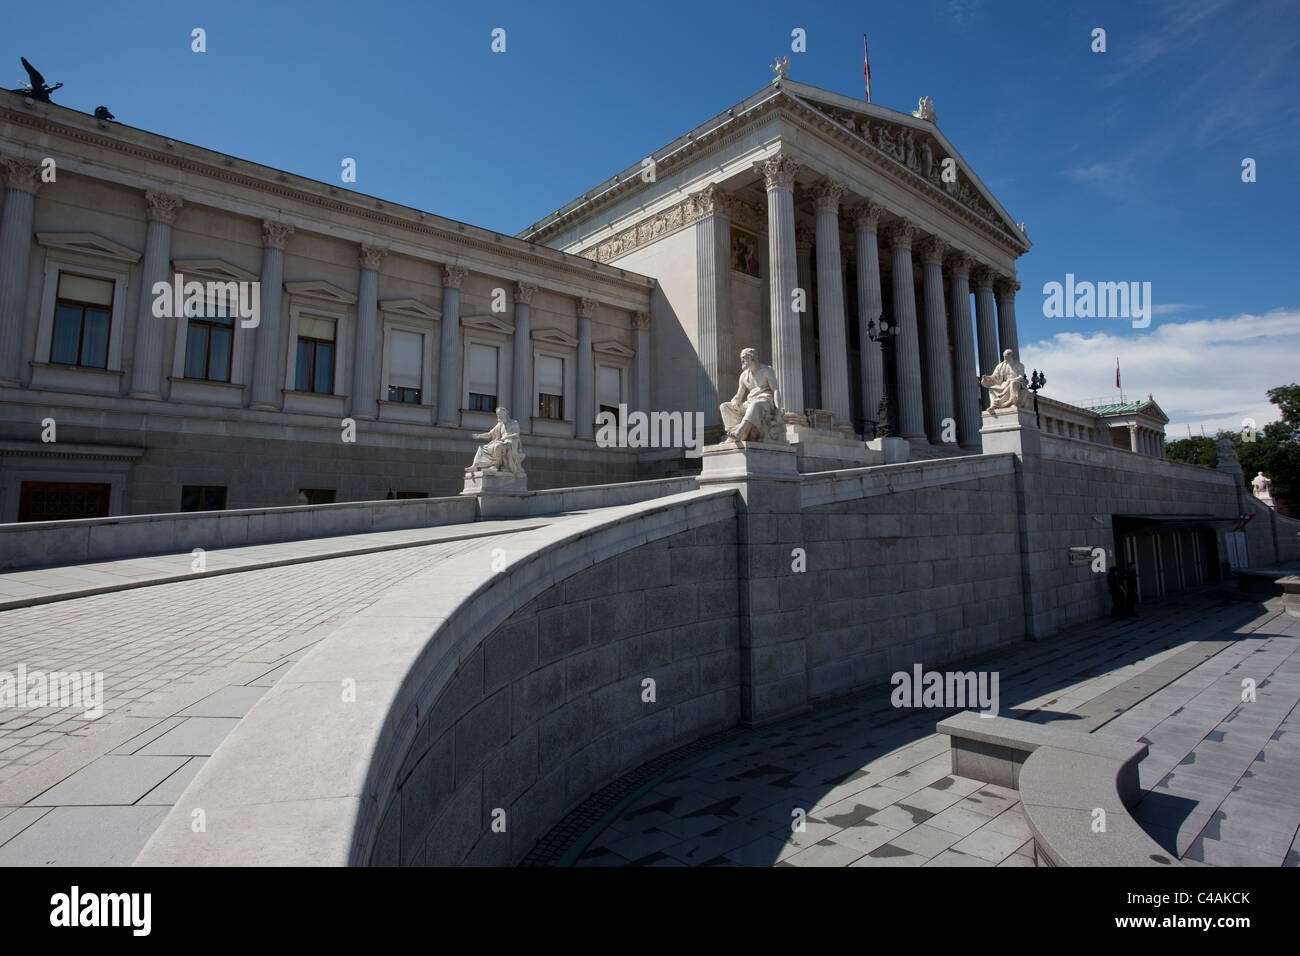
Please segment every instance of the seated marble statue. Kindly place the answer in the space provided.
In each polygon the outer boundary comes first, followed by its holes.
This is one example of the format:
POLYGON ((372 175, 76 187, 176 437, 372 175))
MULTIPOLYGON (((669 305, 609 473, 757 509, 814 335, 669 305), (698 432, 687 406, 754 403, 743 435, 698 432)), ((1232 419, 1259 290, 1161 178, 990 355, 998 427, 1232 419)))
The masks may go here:
POLYGON ((774 371, 770 366, 758 363, 756 349, 746 348, 740 354, 742 368, 736 393, 732 400, 719 406, 720 412, 727 438, 733 441, 759 441, 782 442, 787 441, 785 422, 777 401, 777 383, 774 371))
POLYGON ((1260 471, 1252 481, 1252 489, 1255 496, 1261 498, 1271 498, 1271 489, 1272 481, 1268 478, 1260 471))
POLYGON ((1029 396, 1028 385, 1023 365, 1014 358, 1012 350, 1008 349, 1003 352, 1003 359, 990 375, 979 376, 979 385, 989 389, 990 397, 990 410, 1024 406, 1029 396))
POLYGON ((487 432, 473 435, 475 439, 486 440, 486 444, 480 446, 476 452, 472 465, 466 469, 466 473, 505 473, 516 477, 524 475, 523 462, 525 457, 521 447, 519 421, 510 419, 507 409, 499 407, 496 411, 498 421, 494 427, 487 432))

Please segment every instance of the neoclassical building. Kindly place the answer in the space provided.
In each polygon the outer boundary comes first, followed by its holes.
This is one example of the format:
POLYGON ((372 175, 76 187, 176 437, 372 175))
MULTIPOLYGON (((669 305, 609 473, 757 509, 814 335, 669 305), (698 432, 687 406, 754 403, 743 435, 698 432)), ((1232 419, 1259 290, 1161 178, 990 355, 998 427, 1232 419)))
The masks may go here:
POLYGON ((523 426, 532 489, 628 480, 696 470, 699 461, 680 447, 601 447, 594 419, 603 408, 703 414, 709 440, 720 434, 717 405, 734 394, 740 349, 751 345, 775 368, 802 471, 883 462, 881 411, 915 458, 979 452, 981 394, 977 378, 1017 345, 1015 261, 1030 247, 1025 234, 940 131, 929 99, 911 116, 778 77, 772 83, 516 235, 505 235, 14 94, 0 94, 0 161, 5 187, 0 216, 0 521, 456 494, 480 433, 504 404, 523 426))

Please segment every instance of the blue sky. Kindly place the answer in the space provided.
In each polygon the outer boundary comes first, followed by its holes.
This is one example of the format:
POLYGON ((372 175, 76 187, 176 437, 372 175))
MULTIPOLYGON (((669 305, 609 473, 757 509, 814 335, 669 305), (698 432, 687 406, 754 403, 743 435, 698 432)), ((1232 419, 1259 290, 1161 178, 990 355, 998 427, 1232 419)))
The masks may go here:
POLYGON ((23 4, 8 11, 0 51, 0 83, 13 88, 25 78, 18 57, 25 54, 59 89, 55 102, 87 112, 104 103, 124 123, 339 185, 341 159, 357 159, 357 190, 511 234, 768 83, 773 57, 789 52, 793 28, 807 31, 807 52, 791 54, 791 79, 849 95, 862 96, 861 34, 870 38, 874 103, 908 112, 922 94, 933 97, 941 129, 1016 220, 1026 222, 1034 248, 1018 262, 1022 288, 1017 303, 1023 361, 1048 371, 1048 393, 1067 400, 1113 395, 1115 356, 1121 359, 1126 394, 1154 393, 1177 429, 1228 427, 1245 415, 1272 420, 1264 389, 1300 378, 1297 214, 1300 210, 1300 4, 1275 0, 1169 0, 1082 4, 969 0, 897 3, 568 3, 396 3, 154 2, 113 5, 66 0, 57 7, 23 4), (1042 286, 1069 273, 1084 281, 1151 281, 1155 315, 1149 329, 1118 319, 1044 318, 1042 286), (207 53, 192 53, 190 32, 206 29, 207 53), (506 29, 506 53, 491 52, 491 30, 506 29), (1106 29, 1106 53, 1091 52, 1093 28, 1106 29), (1257 182, 1240 179, 1245 156, 1257 161, 1257 182))

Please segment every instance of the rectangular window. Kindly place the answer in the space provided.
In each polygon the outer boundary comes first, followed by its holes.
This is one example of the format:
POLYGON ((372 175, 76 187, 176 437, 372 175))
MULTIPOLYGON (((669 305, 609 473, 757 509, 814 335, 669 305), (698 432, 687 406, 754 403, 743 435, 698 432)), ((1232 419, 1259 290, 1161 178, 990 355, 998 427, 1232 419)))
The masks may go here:
POLYGON ((298 493, 297 504, 327 504, 335 502, 335 491, 331 489, 300 489, 298 493))
POLYGON ((469 395, 469 409, 479 411, 494 411, 497 403, 498 348, 476 344, 470 344, 468 389, 469 395))
POLYGON ((606 366, 597 366, 597 397, 598 411, 607 411, 617 416, 622 399, 622 369, 606 366))
POLYGON ((226 486, 202 486, 186 485, 182 487, 181 504, 181 512, 187 512, 224 510, 226 506, 226 486))
POLYGON ((429 497, 425 492, 405 491, 400 491, 396 492, 396 499, 421 499, 429 497))
POLYGON ((539 399, 538 418, 563 420, 564 415, 563 400, 564 366, 563 359, 540 355, 536 357, 535 370, 539 399))
POLYGON ((24 482, 20 484, 18 518, 20 522, 76 519, 108 516, 109 510, 111 486, 106 483, 24 482))
POLYGON ((185 378, 224 382, 230 382, 231 362, 234 330, 233 315, 227 305, 207 304, 203 315, 189 318, 187 331, 185 365, 185 378))
POLYGON ((298 320, 297 354, 296 359, 296 391, 333 394, 336 324, 335 320, 316 316, 301 315, 298 320))
POLYGON ((106 368, 112 306, 115 285, 114 281, 60 272, 58 283, 49 363, 98 368, 106 368))
POLYGON ((387 397, 389 401, 420 404, 422 396, 422 383, 424 338, 423 334, 394 329, 389 334, 389 379, 387 385, 387 397))

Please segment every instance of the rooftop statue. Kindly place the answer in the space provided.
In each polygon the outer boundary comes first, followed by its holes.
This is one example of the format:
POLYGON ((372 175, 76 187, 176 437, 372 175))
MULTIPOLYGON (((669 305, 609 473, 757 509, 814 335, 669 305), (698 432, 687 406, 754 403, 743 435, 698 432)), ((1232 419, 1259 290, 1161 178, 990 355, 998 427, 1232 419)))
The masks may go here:
POLYGON ((29 77, 29 83, 25 84, 23 88, 10 91, 44 102, 51 102, 49 94, 62 87, 63 83, 59 83, 52 86, 46 84, 43 75, 24 57, 19 57, 29 77))
POLYGON ((738 389, 732 400, 719 406, 727 438, 733 441, 758 441, 787 442, 785 422, 777 401, 778 384, 772 367, 758 363, 756 349, 746 348, 740 354, 742 368, 739 378, 738 389))

